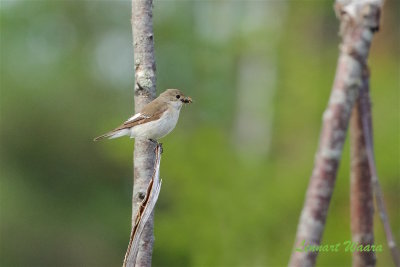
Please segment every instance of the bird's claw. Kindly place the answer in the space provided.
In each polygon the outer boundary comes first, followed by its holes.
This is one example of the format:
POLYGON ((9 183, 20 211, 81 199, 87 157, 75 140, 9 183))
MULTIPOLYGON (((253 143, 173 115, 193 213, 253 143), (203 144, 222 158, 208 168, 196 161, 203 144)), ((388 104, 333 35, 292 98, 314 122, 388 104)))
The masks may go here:
POLYGON ((156 152, 158 145, 160 148, 160 152, 162 155, 163 151, 162 143, 159 143, 157 140, 151 139, 148 140, 150 141, 155 144, 156 144, 155 152, 156 152))

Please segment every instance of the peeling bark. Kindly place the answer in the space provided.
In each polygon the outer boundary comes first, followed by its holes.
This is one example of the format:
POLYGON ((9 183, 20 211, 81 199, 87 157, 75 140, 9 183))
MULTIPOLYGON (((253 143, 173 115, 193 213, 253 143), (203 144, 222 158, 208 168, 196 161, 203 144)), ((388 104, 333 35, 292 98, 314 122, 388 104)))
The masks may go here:
MULTIPOLYGON (((340 31, 342 38, 341 50, 337 66, 335 78, 328 105, 323 115, 323 123, 319 142, 319 146, 304 205, 299 222, 295 243, 295 248, 301 247, 302 243, 317 246, 321 243, 330 201, 332 195, 347 129, 353 107, 361 86, 364 67, 366 63, 373 34, 379 27, 379 17, 381 5, 381 0, 364 0, 360 1, 342 0, 337 0, 335 7, 338 16, 341 22, 341 27, 340 31)), ((318 252, 295 250, 292 255, 289 266, 314 266, 318 252)))
MULTIPOLYGON (((145 105, 155 98, 156 94, 156 70, 154 50, 152 13, 152 0, 132 0, 132 25, 134 53, 135 81, 135 86, 134 90, 135 98, 135 113, 140 112, 145 105)), ((135 219, 140 204, 146 195, 146 191, 153 173, 155 161, 155 152, 154 154, 155 145, 147 140, 139 138, 135 139, 134 156, 134 183, 132 201, 132 229, 135 224, 135 219)), ((126 266, 151 266, 152 253, 154 240, 153 231, 154 217, 152 213, 146 224, 142 233, 136 263, 128 262, 126 266)))
POLYGON ((160 164, 162 147, 160 143, 156 148, 155 152, 156 156, 155 168, 150 182, 147 189, 146 194, 144 198, 141 202, 137 213, 135 216, 135 223, 133 226, 130 237, 130 240, 127 251, 124 258, 123 267, 129 266, 130 263, 132 265, 136 262, 141 236, 145 227, 147 222, 151 215, 158 198, 160 191, 162 182, 159 177, 160 169, 160 164))

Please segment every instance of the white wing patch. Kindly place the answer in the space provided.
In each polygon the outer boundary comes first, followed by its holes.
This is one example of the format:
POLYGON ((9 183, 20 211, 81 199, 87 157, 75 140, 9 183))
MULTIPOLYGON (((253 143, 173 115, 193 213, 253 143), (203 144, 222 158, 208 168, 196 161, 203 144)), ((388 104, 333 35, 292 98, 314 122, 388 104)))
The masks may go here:
POLYGON ((125 123, 133 121, 137 119, 143 119, 150 118, 150 116, 144 115, 140 113, 138 113, 134 115, 128 119, 125 123))
POLYGON ((129 122, 134 120, 140 117, 141 115, 141 113, 138 113, 129 118, 126 122, 129 122))

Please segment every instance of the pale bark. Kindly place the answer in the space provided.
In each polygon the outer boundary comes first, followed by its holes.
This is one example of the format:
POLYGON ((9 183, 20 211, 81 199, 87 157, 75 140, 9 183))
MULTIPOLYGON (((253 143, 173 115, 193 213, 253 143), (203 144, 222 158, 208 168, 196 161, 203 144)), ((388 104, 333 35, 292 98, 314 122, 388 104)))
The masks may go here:
MULTIPOLYGON (((156 72, 154 49, 152 11, 152 0, 132 0, 132 23, 134 54, 135 78, 135 86, 134 90, 135 96, 135 112, 140 112, 145 105, 155 98, 156 94, 156 72)), ((134 156, 134 183, 132 201, 132 228, 135 224, 135 218, 140 204, 146 195, 146 191, 153 173, 155 161, 154 144, 147 140, 139 138, 135 139, 134 156)), ((152 253, 154 240, 153 231, 154 217, 152 213, 142 233, 137 256, 136 263, 128 262, 127 266, 151 266, 152 253)))
MULTIPOLYGON (((373 218, 374 212, 373 194, 370 169, 369 168, 365 137, 363 130, 362 120, 361 103, 364 95, 361 91, 354 107, 350 123, 351 155, 351 175, 350 179, 351 185, 350 189, 351 223, 352 241, 364 246, 368 245, 370 246, 374 244, 373 218)), ((373 267, 376 263, 376 256, 374 251, 364 252, 355 251, 353 254, 353 267, 373 267)), ((367 85, 367 78, 366 76, 361 90, 368 90, 367 85)))
MULTIPOLYGON (((382 2, 378 0, 342 1, 337 0, 335 7, 341 22, 341 34, 342 38, 341 51, 339 58, 334 82, 328 106, 323 116, 323 123, 314 167, 297 231, 295 243, 295 248, 301 247, 302 243, 318 246, 321 242, 330 201, 332 195, 342 151, 350 116, 361 85, 363 69, 366 63, 373 34, 379 27, 379 15, 382 2)), ((289 266, 314 266, 318 252, 295 250, 292 255, 289 266)))

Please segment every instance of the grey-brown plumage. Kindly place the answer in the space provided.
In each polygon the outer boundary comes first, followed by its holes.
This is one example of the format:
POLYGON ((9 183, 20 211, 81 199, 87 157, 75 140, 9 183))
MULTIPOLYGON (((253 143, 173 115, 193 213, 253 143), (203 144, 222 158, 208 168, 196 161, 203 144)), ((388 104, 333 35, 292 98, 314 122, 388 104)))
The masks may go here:
POLYGON ((176 125, 181 107, 185 103, 191 103, 192 99, 189 97, 185 97, 183 93, 177 89, 168 89, 144 107, 141 112, 137 113, 126 121, 120 126, 109 132, 95 138, 94 142, 106 138, 116 138, 121 136, 128 135, 132 138, 139 137, 156 140, 163 137, 173 130, 176 125))

